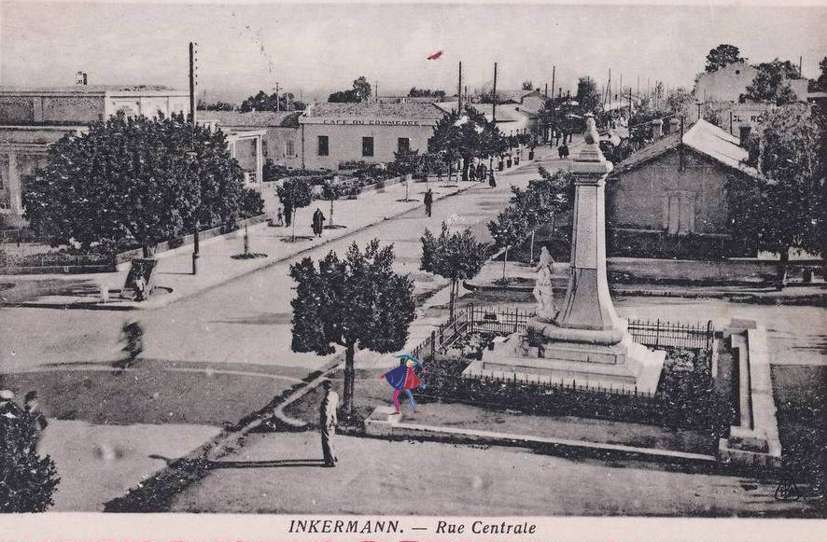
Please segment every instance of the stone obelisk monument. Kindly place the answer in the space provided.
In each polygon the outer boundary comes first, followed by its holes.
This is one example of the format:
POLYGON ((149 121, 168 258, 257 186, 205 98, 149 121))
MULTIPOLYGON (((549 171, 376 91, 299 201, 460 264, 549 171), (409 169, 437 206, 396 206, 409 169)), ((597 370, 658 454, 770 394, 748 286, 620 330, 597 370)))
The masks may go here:
POLYGON ((654 392, 657 387, 666 352, 650 350, 634 341, 627 330, 627 323, 616 314, 608 288, 606 265, 605 219, 605 181, 613 166, 601 154, 594 118, 587 114, 584 143, 568 166, 575 177, 575 198, 573 206, 573 225, 569 283, 564 303, 556 316, 542 315, 530 321, 525 334, 514 334, 501 348, 485 353, 483 360, 475 362, 467 369, 467 373, 506 377, 516 376, 530 379, 607 388, 654 392))

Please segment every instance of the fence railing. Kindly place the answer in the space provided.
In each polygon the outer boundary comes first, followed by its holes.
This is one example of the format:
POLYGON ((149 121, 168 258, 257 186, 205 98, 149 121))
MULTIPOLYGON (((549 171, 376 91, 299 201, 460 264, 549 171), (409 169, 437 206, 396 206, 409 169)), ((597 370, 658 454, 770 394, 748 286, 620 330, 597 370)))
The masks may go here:
MULTIPOLYGON (((460 339, 471 333, 489 333, 502 336, 526 331, 528 321, 536 314, 516 307, 478 306, 473 304, 455 313, 454 319, 442 324, 426 339, 413 349, 412 354, 421 359, 426 355, 443 354, 460 339)), ((628 330, 635 341, 648 347, 658 348, 671 347, 711 350, 714 333, 712 321, 693 323, 672 322, 658 319, 654 321, 646 320, 628 320, 628 330)))

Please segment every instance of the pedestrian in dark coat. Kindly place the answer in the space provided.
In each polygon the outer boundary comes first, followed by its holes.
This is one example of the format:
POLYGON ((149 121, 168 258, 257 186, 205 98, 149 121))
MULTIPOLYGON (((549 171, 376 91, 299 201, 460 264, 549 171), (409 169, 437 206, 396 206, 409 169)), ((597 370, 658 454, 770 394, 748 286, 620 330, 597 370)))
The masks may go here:
POLYGON ((332 390, 332 382, 326 379, 323 383, 324 394, 319 409, 319 422, 323 457, 325 466, 330 467, 334 467, 338 460, 333 443, 333 439, 335 435, 336 426, 338 422, 337 413, 339 398, 338 394, 332 390))
POLYGON ((35 391, 29 391, 25 396, 24 411, 29 415, 32 422, 38 435, 47 427, 48 422, 44 414, 40 411, 39 406, 37 392, 35 391))
POLYGON ((431 218, 433 200, 433 196, 432 192, 430 188, 428 188, 424 196, 424 200, 426 215, 431 218))
POLYGON ((496 187, 496 182, 493 170, 490 170, 488 179, 489 187, 493 189, 494 188, 496 187))
POLYGON ((284 217, 285 225, 286 227, 290 227, 292 223, 293 215, 293 208, 285 204, 284 207, 284 217))
POLYGON ((321 237, 323 230, 323 223, 326 219, 322 212, 317 208, 314 213, 312 219, 312 228, 313 232, 316 236, 321 237))

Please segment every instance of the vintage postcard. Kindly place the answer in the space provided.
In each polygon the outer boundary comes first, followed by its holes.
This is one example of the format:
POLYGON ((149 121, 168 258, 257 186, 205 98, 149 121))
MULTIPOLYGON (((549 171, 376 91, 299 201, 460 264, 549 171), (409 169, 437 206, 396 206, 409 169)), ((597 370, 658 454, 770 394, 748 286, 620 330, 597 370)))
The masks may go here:
POLYGON ((827 5, 477 2, 0 1, 0 541, 438 541, 825 540, 827 362, 827 5))

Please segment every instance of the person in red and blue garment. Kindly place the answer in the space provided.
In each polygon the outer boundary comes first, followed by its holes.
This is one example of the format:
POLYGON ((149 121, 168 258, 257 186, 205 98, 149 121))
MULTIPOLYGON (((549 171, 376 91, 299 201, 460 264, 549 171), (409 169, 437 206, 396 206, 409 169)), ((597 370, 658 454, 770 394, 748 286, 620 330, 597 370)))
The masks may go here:
POLYGON ((401 405, 399 399, 400 394, 404 391, 409 399, 412 410, 415 414, 416 408, 416 403, 413 396, 412 390, 416 389, 423 385, 422 380, 416 375, 415 368, 421 368, 421 363, 413 356, 409 354, 404 354, 400 356, 400 363, 398 367, 389 371, 382 375, 394 389, 392 399, 395 409, 396 414, 400 413, 401 405))

